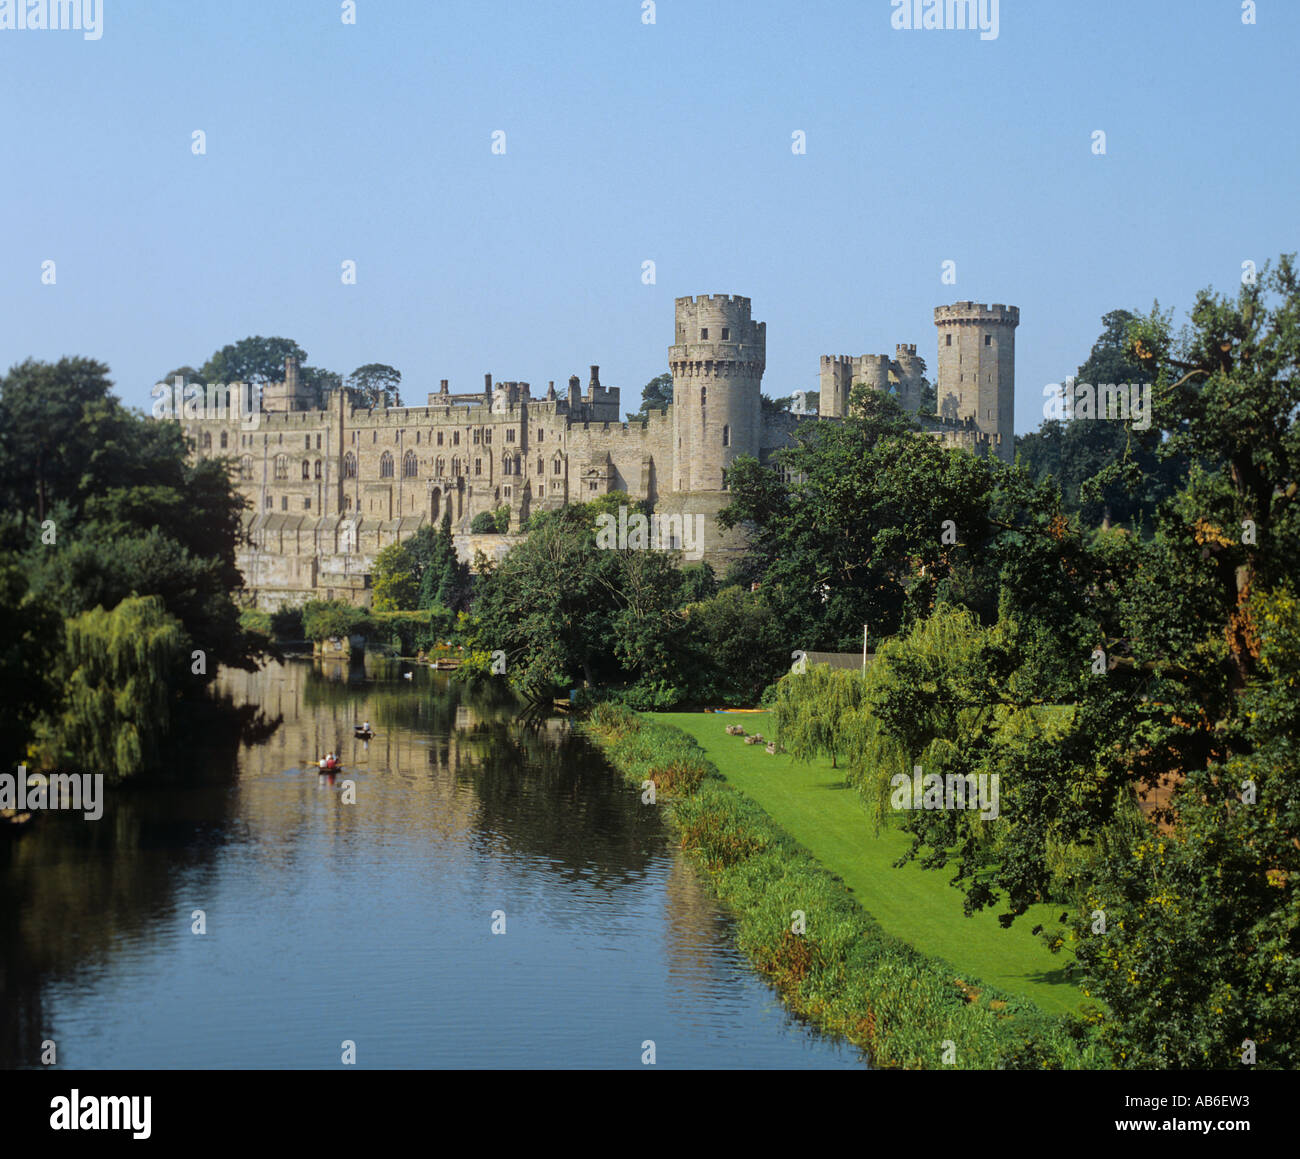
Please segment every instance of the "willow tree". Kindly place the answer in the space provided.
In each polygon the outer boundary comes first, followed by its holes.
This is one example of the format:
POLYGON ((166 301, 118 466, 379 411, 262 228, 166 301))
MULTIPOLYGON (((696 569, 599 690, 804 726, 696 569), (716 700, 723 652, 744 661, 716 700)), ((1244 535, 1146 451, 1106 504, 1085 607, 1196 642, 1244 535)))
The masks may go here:
POLYGON ((778 683, 772 714, 779 741, 796 761, 810 761, 819 756, 829 757, 833 767, 837 767, 839 755, 845 752, 853 717, 862 702, 863 684, 861 675, 854 671, 832 669, 826 664, 815 664, 803 672, 787 673, 778 683))
POLYGON ((161 740, 168 733, 176 672, 181 671, 187 638, 180 622, 166 612, 162 598, 152 596, 126 598, 110 611, 98 607, 70 619, 65 623, 65 648, 61 663, 65 691, 60 713, 43 728, 43 759, 56 766, 71 761, 77 772, 103 773, 113 779, 128 776, 157 762, 161 740))

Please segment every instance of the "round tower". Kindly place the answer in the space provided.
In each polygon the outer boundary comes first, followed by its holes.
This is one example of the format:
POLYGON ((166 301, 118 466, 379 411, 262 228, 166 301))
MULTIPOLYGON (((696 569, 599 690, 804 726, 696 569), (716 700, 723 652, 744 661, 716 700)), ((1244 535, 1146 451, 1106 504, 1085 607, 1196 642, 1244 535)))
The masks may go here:
POLYGON ((998 456, 1009 462, 1014 459, 1014 393, 1015 331, 1019 321, 1019 307, 996 304, 989 306, 968 301, 935 308, 934 316, 938 334, 938 410, 941 417, 970 422, 996 445, 998 456))
POLYGON ((761 443, 761 381, 765 366, 765 323, 752 322, 750 298, 729 295, 704 295, 676 299, 675 340, 668 353, 673 380, 673 489, 680 492, 721 491, 724 470, 739 454, 758 456, 761 443))

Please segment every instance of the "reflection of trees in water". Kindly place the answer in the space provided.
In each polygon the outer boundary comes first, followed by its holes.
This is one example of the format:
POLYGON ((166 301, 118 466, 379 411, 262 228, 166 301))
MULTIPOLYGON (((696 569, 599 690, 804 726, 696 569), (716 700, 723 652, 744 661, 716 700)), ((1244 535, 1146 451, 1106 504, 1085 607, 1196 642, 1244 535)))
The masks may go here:
MULTIPOLYGON (((89 823, 77 814, 44 813, 23 837, 0 842, 0 1067, 40 1065, 41 1042, 52 1034, 44 996, 47 986, 95 963, 108 963, 123 944, 145 931, 158 914, 173 911, 179 902, 174 893, 182 872, 210 866, 228 834, 235 800, 229 790, 241 744, 264 742, 278 724, 265 718, 256 704, 238 706, 219 694, 198 705, 185 705, 183 723, 171 740, 172 765, 166 773, 139 776, 106 791, 102 819, 89 823)), ((60 1041, 58 1062, 76 1067, 75 1055, 60 1041)), ((177 915, 177 922, 188 923, 188 913, 177 915)))

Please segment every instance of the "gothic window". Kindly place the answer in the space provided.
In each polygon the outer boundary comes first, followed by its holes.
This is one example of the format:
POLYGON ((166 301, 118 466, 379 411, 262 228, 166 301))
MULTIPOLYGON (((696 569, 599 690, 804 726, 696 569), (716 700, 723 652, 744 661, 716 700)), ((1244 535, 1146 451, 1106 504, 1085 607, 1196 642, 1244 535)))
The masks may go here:
POLYGON ((417 430, 416 440, 418 446, 421 441, 421 432, 417 430))
POLYGON ((268 510, 273 510, 274 499, 273 496, 268 494, 265 499, 265 508, 268 510))
POLYGON ((459 477, 460 473, 460 462, 459 457, 453 457, 451 461, 451 473, 453 477, 459 477))
POLYGON ((725 342, 729 340, 729 328, 723 327, 721 331, 721 340, 725 342))
POLYGON ((473 445, 480 445, 482 438, 482 433, 481 429, 475 428, 472 433, 472 437, 473 445))
POLYGON ((220 448, 224 450, 228 448, 228 437, 227 432, 223 430, 220 434, 220 448))
POLYGON ((310 464, 308 461, 304 460, 301 465, 302 478, 306 480, 310 478, 310 464))
POLYGON ((404 457, 403 464, 403 477, 409 478, 414 477, 418 474, 418 462, 417 457, 414 452, 408 451, 404 457))
POLYGON ((709 332, 707 328, 701 328, 701 340, 708 340, 709 332))
POLYGON ((277 480, 284 480, 288 478, 288 457, 282 454, 275 457, 275 462, 274 475, 277 480))
POLYGON ((442 477, 445 469, 445 459, 439 456, 436 461, 435 470, 436 477, 442 477))
POLYGON ((474 473, 476 476, 481 474, 482 459, 476 458, 474 462, 474 473))
POLYGON ((311 450, 311 437, 309 434, 305 436, 305 440, 304 449, 311 450))
POLYGON ((304 510, 310 510, 311 506, 311 500, 310 496, 304 497, 304 510))
POLYGON ((483 433, 483 443, 490 446, 492 442, 492 432, 491 428, 486 428, 483 433))
POLYGON ((541 428, 537 432, 537 441, 540 443, 544 438, 544 432, 541 428))
POLYGON ((553 475, 558 476, 562 474, 562 460, 557 456, 553 461, 553 475))
POLYGON ((202 438, 202 446, 203 450, 208 451, 212 449, 212 438, 210 432, 204 431, 202 438))
POLYGON ((253 477, 253 460, 251 455, 245 455, 241 458, 240 467, 240 478, 244 480, 251 480, 253 477))
POLYGON ((508 428, 506 431, 506 443, 515 443, 515 432, 514 428, 508 428))
POLYGON ((460 445, 460 434, 459 430, 455 430, 457 431, 452 432, 453 436, 453 445, 458 446, 460 445))
POLYGON ((511 460, 508 456, 504 456, 502 463, 502 473, 507 476, 512 474, 512 464, 511 460))
POLYGON ((388 452, 384 452, 380 462, 380 474, 381 478, 392 478, 394 474, 394 463, 393 456, 388 452))
POLYGON ((322 478, 322 461, 318 459, 314 464, 314 476, 317 480, 322 478))
POLYGON ((343 473, 345 478, 355 478, 357 474, 357 461, 355 456, 352 452, 348 452, 345 456, 343 463, 343 473))
POLYGON ((730 430, 729 425, 724 425, 722 431, 722 445, 725 447, 730 445, 730 430))
POLYGON ((543 458, 539 456, 537 463, 537 475, 544 475, 544 462, 543 458))
POLYGON ((318 434, 316 437, 316 449, 320 449, 322 444, 322 436, 318 434))
POLYGON ((281 496, 281 511, 288 511, 288 496, 281 496))
POLYGON ((944 336, 946 340, 945 345, 950 346, 952 345, 952 336, 950 332, 944 336))

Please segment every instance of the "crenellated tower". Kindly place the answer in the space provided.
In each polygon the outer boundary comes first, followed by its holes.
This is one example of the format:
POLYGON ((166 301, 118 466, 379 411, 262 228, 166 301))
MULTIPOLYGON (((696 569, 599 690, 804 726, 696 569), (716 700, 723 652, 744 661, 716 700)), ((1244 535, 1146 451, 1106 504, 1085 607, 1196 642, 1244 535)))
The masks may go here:
POLYGON ((739 455, 759 456, 761 444, 761 382, 765 367, 765 324, 751 320, 751 299, 727 294, 676 298, 675 340, 668 353, 673 380, 673 489, 679 492, 722 491, 723 470, 739 455))
POLYGON ((938 371, 937 394, 939 415, 947 420, 970 421, 997 446, 998 456, 1009 462, 1014 458, 1014 399, 1015 331, 1019 323, 1019 307, 996 304, 989 306, 966 301, 935 308, 934 317, 938 333, 938 371))

